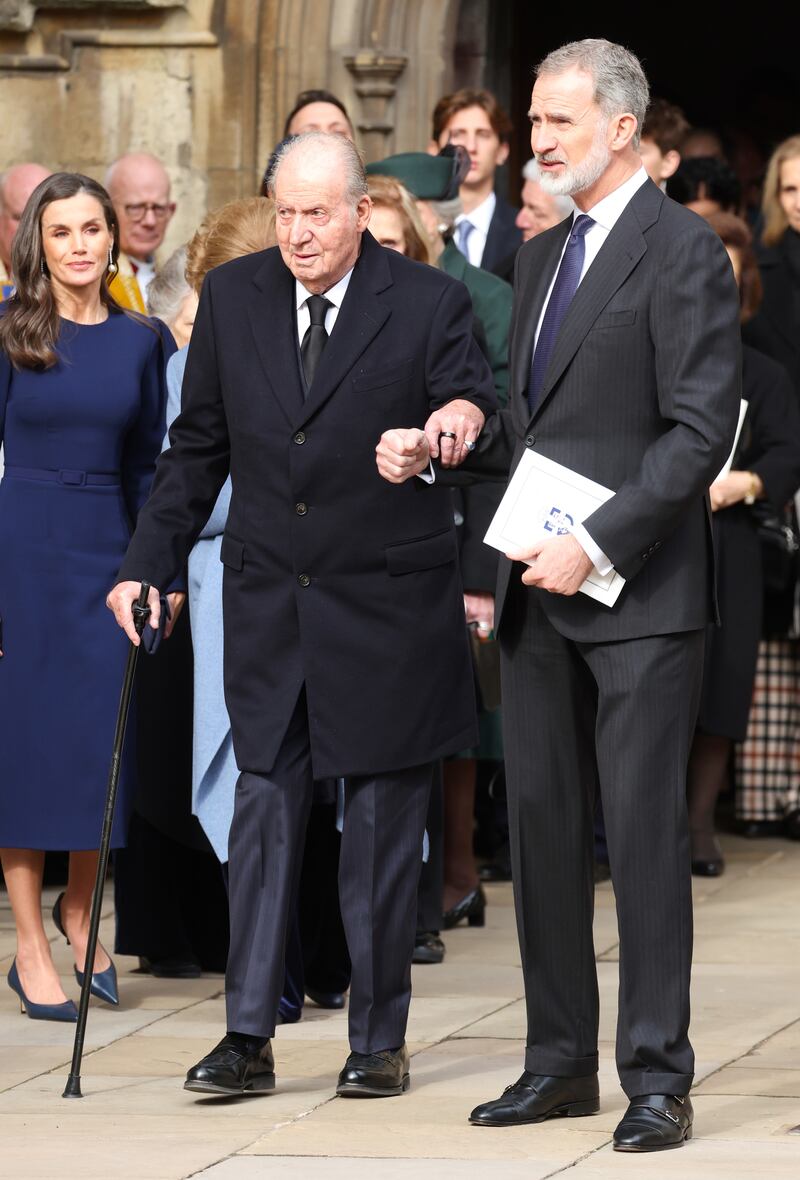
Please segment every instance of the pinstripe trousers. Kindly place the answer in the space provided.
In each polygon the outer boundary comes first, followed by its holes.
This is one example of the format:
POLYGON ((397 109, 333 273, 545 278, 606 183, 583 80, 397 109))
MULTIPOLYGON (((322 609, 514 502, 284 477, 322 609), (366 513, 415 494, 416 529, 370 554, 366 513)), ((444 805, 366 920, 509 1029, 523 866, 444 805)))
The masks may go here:
POLYGON ((593 821, 595 792, 602 798, 619 929, 620 973, 616 1055, 621 1085, 629 1097, 651 1093, 687 1094, 693 1078, 694 1057, 688 1035, 692 932, 692 895, 686 795, 686 766, 699 703, 704 643, 703 630, 600 643, 574 642, 555 631, 542 607, 539 590, 512 589, 500 628, 507 786, 516 913, 525 982, 528 1029, 525 1068, 539 1074, 582 1077, 597 1070, 598 993, 593 941, 593 821))

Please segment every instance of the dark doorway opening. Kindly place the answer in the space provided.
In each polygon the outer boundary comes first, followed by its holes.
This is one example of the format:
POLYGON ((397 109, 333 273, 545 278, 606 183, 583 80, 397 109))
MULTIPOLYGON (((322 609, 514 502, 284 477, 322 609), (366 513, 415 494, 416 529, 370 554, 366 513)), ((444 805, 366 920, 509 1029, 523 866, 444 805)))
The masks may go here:
POLYGON ((515 135, 508 169, 511 199, 517 199, 519 170, 530 155, 527 118, 534 65, 551 50, 568 41, 599 36, 623 43, 641 58, 653 93, 681 106, 693 126, 711 127, 721 134, 728 158, 743 179, 752 180, 754 170, 762 169, 773 147, 787 136, 800 132, 800 59, 796 39, 774 10, 760 19, 753 12, 748 19, 735 17, 733 9, 705 14, 700 10, 682 12, 659 5, 633 18, 622 9, 612 10, 608 16, 586 17, 569 13, 550 13, 530 0, 512 0, 497 6, 503 17, 489 22, 491 44, 487 64, 487 83, 497 82, 515 123, 515 135))

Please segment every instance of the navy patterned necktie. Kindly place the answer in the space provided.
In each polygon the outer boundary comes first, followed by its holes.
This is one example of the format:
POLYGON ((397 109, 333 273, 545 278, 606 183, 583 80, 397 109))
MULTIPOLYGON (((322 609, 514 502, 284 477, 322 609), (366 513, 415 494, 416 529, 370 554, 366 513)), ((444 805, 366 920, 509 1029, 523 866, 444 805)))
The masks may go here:
POLYGON ((528 401, 531 414, 535 413, 547 368, 560 327, 578 287, 585 257, 585 235, 595 223, 591 217, 582 214, 575 219, 546 308, 534 353, 528 389, 528 401))
POLYGON ((328 339, 328 335, 325 328, 325 320, 328 309, 334 305, 322 295, 312 295, 306 301, 310 318, 310 323, 304 335, 300 350, 307 390, 310 390, 319 361, 328 339))

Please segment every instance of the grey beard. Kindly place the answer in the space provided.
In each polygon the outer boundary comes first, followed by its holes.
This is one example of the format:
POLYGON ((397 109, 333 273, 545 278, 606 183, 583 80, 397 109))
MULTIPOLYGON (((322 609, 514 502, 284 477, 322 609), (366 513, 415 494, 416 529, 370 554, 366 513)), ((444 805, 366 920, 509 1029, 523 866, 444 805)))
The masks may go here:
POLYGON ((567 166, 559 177, 542 170, 540 171, 539 182, 543 190, 552 196, 571 196, 591 188, 599 179, 608 166, 612 154, 601 138, 597 137, 583 161, 571 168, 567 166))

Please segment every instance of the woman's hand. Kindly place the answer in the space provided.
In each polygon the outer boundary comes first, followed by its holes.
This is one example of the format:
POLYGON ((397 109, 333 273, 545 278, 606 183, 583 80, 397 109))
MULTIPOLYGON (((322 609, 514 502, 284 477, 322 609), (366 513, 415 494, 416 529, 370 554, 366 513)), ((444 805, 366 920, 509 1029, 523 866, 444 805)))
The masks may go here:
POLYGON ((743 501, 751 495, 754 499, 760 499, 764 493, 764 486, 759 476, 752 472, 736 470, 714 482, 709 489, 712 511, 717 511, 743 501))
POLYGON ((170 608, 170 616, 166 622, 164 634, 165 639, 169 638, 175 626, 186 600, 186 593, 176 591, 165 595, 170 608))

